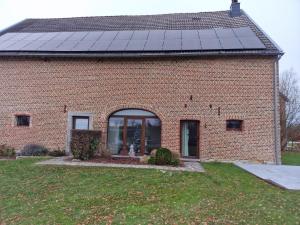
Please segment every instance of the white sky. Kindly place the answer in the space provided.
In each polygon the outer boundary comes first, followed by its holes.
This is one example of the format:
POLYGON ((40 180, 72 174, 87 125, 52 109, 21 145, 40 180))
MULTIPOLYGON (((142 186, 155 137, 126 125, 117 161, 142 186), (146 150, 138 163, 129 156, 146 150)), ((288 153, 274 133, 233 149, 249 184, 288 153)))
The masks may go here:
MULTIPOLYGON (((229 9, 232 0, 0 0, 0 30, 9 26, 26 18, 40 18, 63 17, 90 16, 119 15, 158 14, 160 13, 191 12, 225 10, 229 9)), ((293 67, 298 75, 298 79, 300 82, 300 0, 240 0, 241 4, 241 8, 245 10, 284 51, 285 53, 280 62, 280 72, 293 67)))

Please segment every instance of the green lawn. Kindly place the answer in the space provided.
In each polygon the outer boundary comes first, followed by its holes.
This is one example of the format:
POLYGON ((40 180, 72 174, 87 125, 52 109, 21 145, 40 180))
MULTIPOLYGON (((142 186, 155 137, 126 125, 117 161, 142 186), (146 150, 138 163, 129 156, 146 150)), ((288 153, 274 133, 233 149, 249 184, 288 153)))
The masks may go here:
POLYGON ((300 192, 283 190, 266 183, 230 164, 211 163, 203 164, 207 173, 171 172, 165 172, 153 170, 131 169, 62 167, 46 166, 40 166, 33 164, 39 159, 24 159, 15 161, 0 161, 0 224, 129 224, 279 224, 299 224, 300 218, 300 192))
POLYGON ((282 155, 282 163, 286 165, 299 165, 300 167, 300 152, 283 152, 282 155))

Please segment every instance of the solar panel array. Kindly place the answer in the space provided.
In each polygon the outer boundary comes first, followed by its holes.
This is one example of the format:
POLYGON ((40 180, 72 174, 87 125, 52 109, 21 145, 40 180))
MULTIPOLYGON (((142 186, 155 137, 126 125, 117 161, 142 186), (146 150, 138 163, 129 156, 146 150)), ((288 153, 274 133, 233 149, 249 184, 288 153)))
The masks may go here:
POLYGON ((6 33, 0 37, 0 51, 35 52, 139 52, 174 51, 200 51, 223 50, 240 50, 265 49, 266 47, 249 27, 242 27, 240 28, 218 28, 202 30, 147 30, 125 31, 101 31, 79 32, 55 32, 33 33, 6 33))

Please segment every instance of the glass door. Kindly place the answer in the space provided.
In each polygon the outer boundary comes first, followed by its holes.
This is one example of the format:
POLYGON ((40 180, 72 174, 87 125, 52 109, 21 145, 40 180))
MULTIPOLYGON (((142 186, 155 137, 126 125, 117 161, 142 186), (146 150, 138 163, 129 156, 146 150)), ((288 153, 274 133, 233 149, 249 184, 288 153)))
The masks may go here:
POLYGON ((198 157, 199 135, 199 121, 181 121, 181 152, 183 157, 190 157, 194 158, 198 157))
POLYGON ((132 146, 134 150, 136 155, 140 155, 144 154, 144 124, 143 119, 127 118, 126 135, 126 146, 128 150, 129 151, 132 146))

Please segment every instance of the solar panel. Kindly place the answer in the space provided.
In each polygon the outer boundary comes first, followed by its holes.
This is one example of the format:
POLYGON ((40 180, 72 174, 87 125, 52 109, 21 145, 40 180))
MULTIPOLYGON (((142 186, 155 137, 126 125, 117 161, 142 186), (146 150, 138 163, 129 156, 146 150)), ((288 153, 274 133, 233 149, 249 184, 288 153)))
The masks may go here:
POLYGON ((66 40, 71 41, 78 41, 82 40, 86 35, 87 37, 88 32, 75 32, 66 40))
POLYGON ((0 45, 0 49, 3 50, 4 50, 11 45, 12 45, 18 41, 14 41, 8 40, 7 41, 1 42, 0 45))
POLYGON ((44 51, 53 51, 63 42, 61 41, 55 40, 52 40, 48 41, 37 50, 44 51))
POLYGON ((24 47, 25 46, 32 42, 33 41, 27 41, 21 40, 23 41, 18 41, 13 44, 6 47, 5 50, 8 51, 17 51, 24 47))
POLYGON ((124 51, 128 43, 128 40, 113 40, 111 44, 108 48, 108 51, 124 51))
POLYGON ((59 32, 57 36, 56 34, 55 38, 54 36, 52 40, 55 41, 63 41, 69 38, 73 33, 71 32, 59 32))
POLYGON ((198 31, 196 30, 182 30, 182 38, 185 39, 199 39, 198 31))
POLYGON ((149 40, 153 40, 151 39, 158 40, 163 40, 165 36, 165 30, 150 30, 148 37, 149 40))
POLYGON ((234 28, 232 29, 234 33, 235 33, 237 37, 256 37, 255 33, 249 28, 251 27, 243 27, 239 28, 234 28))
POLYGON ((92 51, 106 51, 110 45, 111 43, 111 41, 98 41, 94 43, 93 46, 91 46, 89 50, 92 51))
POLYGON ((183 39, 182 42, 182 50, 201 50, 201 46, 200 39, 183 39))
POLYGON ((23 51, 37 51, 42 45, 46 43, 46 41, 42 41, 36 40, 27 45, 20 49, 23 51))
POLYGON ((102 31, 94 31, 92 32, 88 32, 86 36, 81 40, 83 41, 96 41, 102 36, 104 32, 102 31))
POLYGON ((117 35, 115 39, 118 40, 130 40, 133 34, 133 31, 120 31, 117 35))
POLYGON ((70 51, 77 45, 78 41, 68 41, 70 40, 66 41, 59 45, 55 50, 58 51, 70 51))
POLYGON ((30 40, 28 41, 32 40, 30 41, 36 40, 42 36, 42 33, 31 33, 22 40, 30 40))
POLYGON ((162 40, 148 40, 146 43, 144 50, 147 51, 160 51, 162 50, 164 41, 162 40))
POLYGON ((249 27, 242 27, 238 28, 221 28, 197 30, 153 30, 117 31, 63 32, 26 33, 6 33, 0 37, 0 51, 66 51, 130 51, 175 51, 184 50, 188 51, 211 50, 230 50, 253 49, 264 49, 266 48, 262 42, 249 27))
POLYGON ((104 32, 99 40, 106 41, 110 41, 114 40, 116 36, 118 33, 118 31, 104 31, 104 32))
POLYGON ((16 33, 7 33, 1 36, 0 37, 0 41, 4 41, 9 40, 18 34, 16 33))
POLYGON ((26 37, 30 35, 30 33, 17 33, 16 35, 9 39, 13 41, 15 40, 19 41, 24 39, 26 37))
POLYGON ((165 39, 181 39, 181 30, 166 30, 165 35, 165 39))
POLYGON ((163 46, 163 50, 181 50, 181 39, 174 39, 170 40, 165 40, 163 46))
POLYGON ((129 42, 126 48, 125 49, 125 50, 130 51, 142 51, 144 49, 146 42, 146 40, 133 40, 129 41, 129 42))
POLYGON ((42 36, 37 39, 38 40, 44 41, 42 40, 48 41, 52 39, 60 33, 57 32, 45 32, 47 33, 42 33, 42 36))
POLYGON ((210 38, 217 38, 216 33, 213 29, 207 29, 203 30, 198 30, 198 33, 200 37, 201 38, 205 39, 210 38))
POLYGON ((72 50, 73 51, 88 51, 92 46, 95 42, 93 41, 79 41, 74 47, 72 50))
POLYGON ((147 40, 149 33, 149 31, 134 31, 133 35, 131 39, 132 40, 147 40))
POLYGON ((239 39, 245 49, 264 49, 266 48, 264 44, 256 37, 240 37, 239 39))
POLYGON ((238 49, 243 49, 243 47, 237 38, 221 38, 220 41, 222 48, 227 50, 238 49))
POLYGON ((234 32, 230 29, 219 28, 215 28, 216 33, 219 38, 234 38, 235 36, 234 32))
POLYGON ((217 50, 222 49, 220 44, 219 39, 215 38, 209 38, 211 39, 205 38, 201 38, 201 45, 203 50, 217 50))

